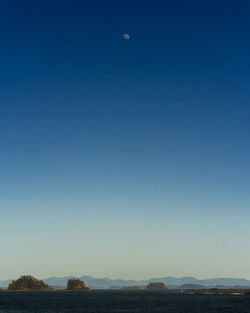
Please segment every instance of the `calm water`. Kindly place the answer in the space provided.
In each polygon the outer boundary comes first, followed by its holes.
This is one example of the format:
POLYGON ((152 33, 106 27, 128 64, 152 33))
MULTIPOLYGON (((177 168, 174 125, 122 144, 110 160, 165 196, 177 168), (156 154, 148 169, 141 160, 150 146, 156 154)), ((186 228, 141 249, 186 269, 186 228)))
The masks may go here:
POLYGON ((27 313, 31 312, 42 313, 57 313, 80 312, 84 313, 105 312, 115 312, 119 313, 126 312, 141 312, 145 313, 149 312, 190 313, 208 313, 212 312, 223 313, 250 313, 250 296, 246 295, 239 296, 235 295, 194 295, 184 294, 162 291, 91 291, 89 292, 26 292, 0 292, 0 313, 27 313))

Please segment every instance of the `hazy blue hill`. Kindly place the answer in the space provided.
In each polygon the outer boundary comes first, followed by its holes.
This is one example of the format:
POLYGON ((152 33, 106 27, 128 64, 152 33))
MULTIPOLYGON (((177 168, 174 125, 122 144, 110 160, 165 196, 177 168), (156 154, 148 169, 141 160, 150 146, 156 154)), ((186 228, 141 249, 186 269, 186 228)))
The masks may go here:
POLYGON ((204 289, 204 286, 196 284, 185 284, 178 287, 181 289, 204 289))
POLYGON ((165 283, 167 285, 175 285, 179 286, 187 284, 192 284, 206 286, 214 286, 218 285, 227 286, 233 286, 237 285, 244 286, 250 286, 250 281, 245 279, 229 278, 220 278, 210 279, 200 280, 193 277, 186 277, 178 278, 170 277, 166 277, 164 278, 155 278, 148 280, 151 282, 161 281, 165 283))
POLYGON ((67 285, 68 280, 71 279, 76 278, 78 277, 72 276, 67 276, 65 277, 52 277, 45 279, 44 278, 44 283, 45 281, 48 285, 59 286, 66 287, 67 285))
POLYGON ((204 280, 206 283, 206 285, 215 285, 232 286, 236 285, 245 286, 250 286, 250 281, 245 279, 227 278, 216 278, 214 279, 210 279, 204 280))
MULTIPOLYGON (((151 282, 163 282, 166 286, 171 285, 179 286, 187 284, 191 284, 205 286, 214 286, 218 285, 229 286, 233 286, 237 285, 244 286, 250 286, 250 281, 245 279, 227 278, 221 278, 201 280, 191 277, 176 278, 172 277, 154 278, 147 280, 133 280, 111 279, 106 277, 102 278, 96 278, 88 276, 77 277, 82 280, 89 286, 101 288, 106 288, 124 286, 145 286, 151 282)), ((62 277, 64 278, 47 279, 43 280, 48 284, 51 285, 66 286, 68 279, 74 277, 62 277)))
MULTIPOLYGON (((180 278, 170 277, 154 278, 147 280, 133 280, 111 279, 106 277, 102 278, 96 278, 89 276, 83 276, 79 277, 71 276, 65 277, 52 277, 42 280, 47 284, 51 286, 66 287, 68 280, 73 278, 77 278, 84 281, 87 285, 96 288, 108 288, 112 287, 133 286, 145 286, 152 282, 163 282, 167 286, 177 286, 179 287, 183 285, 188 284, 200 285, 206 287, 224 286, 227 287, 238 286, 245 287, 250 286, 250 280, 233 278, 220 278, 200 280, 193 277, 184 277, 180 278)), ((6 280, 4 281, 0 281, 0 287, 7 287, 11 280, 6 280)))
POLYGON ((11 283, 12 280, 11 279, 9 280, 0 281, 0 287, 3 288, 4 286, 4 288, 8 287, 9 283, 11 283))

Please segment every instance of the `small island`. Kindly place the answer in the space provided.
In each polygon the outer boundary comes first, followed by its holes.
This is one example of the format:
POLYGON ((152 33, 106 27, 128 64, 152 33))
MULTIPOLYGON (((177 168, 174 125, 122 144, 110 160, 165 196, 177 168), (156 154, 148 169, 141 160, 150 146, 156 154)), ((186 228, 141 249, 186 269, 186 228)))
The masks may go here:
POLYGON ((10 291, 52 291, 53 289, 42 281, 43 280, 38 280, 32 276, 31 275, 27 275, 25 276, 21 276, 19 279, 15 280, 14 280, 9 284, 8 289, 10 291))
POLYGON ((160 282, 152 282, 148 284, 146 288, 146 289, 153 290, 166 290, 167 288, 164 283, 160 282))
POLYGON ((89 289, 85 284, 84 282, 79 279, 69 279, 68 281, 66 290, 69 291, 89 291, 89 289))

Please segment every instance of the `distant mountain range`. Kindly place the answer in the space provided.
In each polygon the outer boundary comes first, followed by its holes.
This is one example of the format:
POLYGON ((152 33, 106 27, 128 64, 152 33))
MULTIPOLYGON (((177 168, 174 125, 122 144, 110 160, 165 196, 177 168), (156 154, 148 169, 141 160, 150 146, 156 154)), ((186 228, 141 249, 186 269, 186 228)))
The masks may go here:
MULTIPOLYGON (((55 286, 61 288, 66 287, 68 279, 73 278, 78 278, 84 281, 86 285, 92 288, 102 288, 106 289, 114 287, 131 286, 145 286, 151 282, 163 282, 167 287, 172 288, 184 288, 187 286, 192 286, 197 285, 197 288, 208 287, 216 287, 220 288, 227 287, 250 287, 250 280, 234 278, 220 278, 200 280, 192 277, 184 277, 180 278, 170 277, 154 278, 147 280, 128 280, 104 278, 96 278, 89 276, 83 276, 79 277, 73 276, 69 276, 67 277, 52 277, 45 279, 43 279, 45 283, 51 286, 55 286)), ((11 280, 6 280, 4 281, 0 281, 0 287, 7 287, 11 280)))

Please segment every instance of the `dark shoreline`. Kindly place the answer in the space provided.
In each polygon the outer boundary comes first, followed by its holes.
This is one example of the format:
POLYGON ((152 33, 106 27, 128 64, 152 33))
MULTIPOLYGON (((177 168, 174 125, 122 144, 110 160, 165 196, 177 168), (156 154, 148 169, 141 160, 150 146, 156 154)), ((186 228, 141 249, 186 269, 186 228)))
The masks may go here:
POLYGON ((184 293, 201 294, 223 294, 240 295, 250 295, 250 289, 224 289, 214 288, 210 288, 208 289, 188 289, 181 291, 184 293))
POLYGON ((206 295, 250 295, 250 289, 219 289, 215 288, 203 289, 164 289, 160 290, 160 289, 156 290, 150 289, 152 290, 146 289, 126 289, 120 288, 122 289, 100 289, 78 290, 55 289, 51 290, 14 290, 0 289, 0 293, 44 293, 42 292, 48 293, 52 292, 53 293, 57 292, 58 293, 80 293, 104 291, 107 292, 142 292, 151 293, 158 292, 175 293, 189 295, 195 294, 197 295, 201 294, 206 295))

